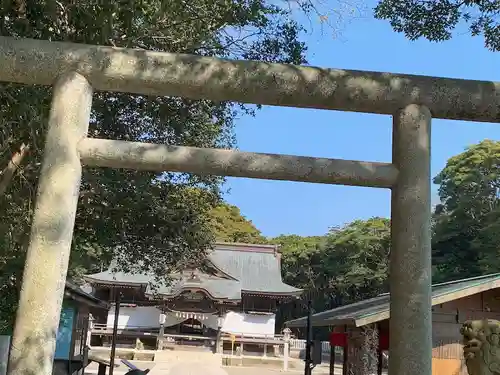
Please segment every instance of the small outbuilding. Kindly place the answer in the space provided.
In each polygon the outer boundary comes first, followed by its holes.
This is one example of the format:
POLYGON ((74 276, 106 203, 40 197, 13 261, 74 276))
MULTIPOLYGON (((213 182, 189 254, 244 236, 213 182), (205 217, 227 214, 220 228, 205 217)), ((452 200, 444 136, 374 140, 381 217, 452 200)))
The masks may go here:
POLYGON ((108 310, 110 305, 87 293, 74 283, 66 281, 65 292, 61 312, 54 359, 53 374, 58 375, 80 374, 89 362, 88 358, 92 319, 91 311, 108 310))
MULTIPOLYGON (((433 350, 432 375, 468 375, 463 356, 463 347, 460 329, 463 323, 468 320, 485 319, 493 319, 500 320, 500 273, 432 285, 432 294, 433 350)), ((389 347, 390 294, 386 293, 373 298, 312 315, 312 327, 330 327, 332 333, 330 341, 332 346, 344 347, 344 374, 381 374, 383 370, 383 358, 387 356, 389 347)), ((286 322, 288 328, 306 327, 307 316, 286 322)), ((409 337, 409 344, 419 345, 409 337)))

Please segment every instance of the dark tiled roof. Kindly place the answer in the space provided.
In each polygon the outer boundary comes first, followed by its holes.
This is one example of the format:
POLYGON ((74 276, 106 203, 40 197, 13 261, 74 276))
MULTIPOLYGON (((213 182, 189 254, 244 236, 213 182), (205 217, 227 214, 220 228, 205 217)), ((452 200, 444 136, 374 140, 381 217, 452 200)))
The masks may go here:
POLYGON ((194 287, 204 289, 216 299, 241 299, 241 293, 259 293, 275 295, 299 295, 302 291, 283 282, 281 277, 280 260, 273 246, 234 244, 218 244, 208 255, 209 261, 218 269, 229 277, 225 278, 208 275, 200 275, 200 282, 194 282, 185 278, 179 278, 171 285, 167 287, 156 284, 152 275, 142 274, 132 274, 121 272, 112 273, 111 268, 106 271, 86 276, 86 280, 91 283, 101 283, 118 284, 134 286, 143 286, 147 288, 146 292, 151 293, 155 292, 165 296, 175 295, 185 288, 194 287), (156 285, 153 289, 150 285, 156 285))
POLYGON ((139 274, 134 274, 122 272, 113 272, 110 270, 114 267, 110 267, 110 269, 102 272, 85 276, 86 280, 91 283, 93 282, 97 283, 102 282, 102 283, 123 284, 133 286, 149 285, 147 284, 155 278, 151 275, 139 274))
POLYGON ((86 292, 80 287, 71 281, 67 280, 65 284, 65 297, 69 298, 81 303, 92 306, 102 308, 108 308, 107 303, 86 292))
MULTIPOLYGON (((347 305, 315 314, 312 317, 312 324, 316 326, 322 326, 335 325, 337 322, 349 320, 355 322, 375 315, 389 312, 390 298, 390 293, 385 293, 373 298, 347 305)), ((500 273, 478 277, 458 280, 450 282, 432 285, 432 292, 433 304, 435 304, 438 298, 460 291, 479 286, 495 281, 500 281, 500 273)), ((307 318, 305 317, 285 322, 288 327, 305 327, 307 318)), ((379 320, 385 319, 385 316, 379 320)))
POLYGON ((284 283, 281 276, 280 262, 276 254, 269 252, 254 252, 221 250, 215 249, 210 257, 213 263, 223 271, 241 282, 241 290, 249 292, 254 292, 283 294, 300 293, 301 290, 284 283))

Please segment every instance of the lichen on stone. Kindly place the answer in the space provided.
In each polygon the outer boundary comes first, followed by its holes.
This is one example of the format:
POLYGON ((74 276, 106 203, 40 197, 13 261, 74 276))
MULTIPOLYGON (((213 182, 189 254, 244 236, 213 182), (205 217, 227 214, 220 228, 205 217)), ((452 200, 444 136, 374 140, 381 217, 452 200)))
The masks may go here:
POLYGON ((496 320, 488 320, 476 320, 466 321, 460 330, 464 340, 464 357, 469 375, 500 375, 500 322, 496 320))

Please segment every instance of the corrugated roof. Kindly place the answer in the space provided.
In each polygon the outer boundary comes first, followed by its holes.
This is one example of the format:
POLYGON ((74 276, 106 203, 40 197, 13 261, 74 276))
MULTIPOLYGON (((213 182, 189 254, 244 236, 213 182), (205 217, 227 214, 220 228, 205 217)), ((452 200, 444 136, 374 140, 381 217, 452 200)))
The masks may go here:
MULTIPOLYGON (((390 294, 386 293, 373 298, 348 305, 342 306, 312 315, 312 324, 315 326, 326 326, 340 324, 345 324, 349 321, 358 326, 363 325, 366 318, 371 318, 371 323, 389 318, 390 298, 390 294)), ((457 297, 462 298, 470 291, 468 295, 475 294, 474 290, 476 287, 487 286, 488 283, 492 283, 491 288, 500 287, 500 273, 488 275, 432 285, 432 293, 433 305, 447 302, 446 297, 458 292, 463 291, 465 295, 457 297)), ((290 327, 303 327, 306 325, 307 317, 297 319, 286 322, 286 325, 290 327)))
POLYGON ((279 257, 274 246, 260 246, 241 244, 217 244, 208 256, 208 260, 218 269, 230 277, 227 278, 210 275, 199 275, 201 283, 191 281, 184 277, 179 279, 169 287, 157 285, 152 275, 142 274, 135 274, 120 272, 112 272, 112 267, 105 271, 84 277, 90 283, 105 283, 147 287, 147 293, 156 293, 167 296, 174 295, 189 287, 205 289, 209 294, 218 299, 241 299, 241 292, 286 295, 298 295, 303 291, 286 284, 282 281, 279 257))

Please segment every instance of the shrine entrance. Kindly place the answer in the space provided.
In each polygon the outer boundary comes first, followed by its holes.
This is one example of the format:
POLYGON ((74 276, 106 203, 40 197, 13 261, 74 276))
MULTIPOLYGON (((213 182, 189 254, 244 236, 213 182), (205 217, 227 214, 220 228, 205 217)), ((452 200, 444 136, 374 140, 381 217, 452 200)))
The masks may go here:
POLYGON ((431 209, 430 168, 430 130, 432 118, 493 122, 500 122, 500 83, 386 73, 340 70, 252 61, 233 61, 201 56, 185 55, 37 40, 0 37, 0 81, 53 86, 53 95, 44 155, 9 361, 9 375, 51 375, 57 331, 71 246, 83 166, 194 173, 226 176, 385 188, 392 189, 391 212, 392 240, 390 264, 390 372, 396 374, 429 375, 432 369, 431 314, 431 255, 430 232, 431 209), (94 90, 283 106, 373 113, 393 116, 393 162, 384 163, 173 146, 90 138, 87 134, 94 90))

